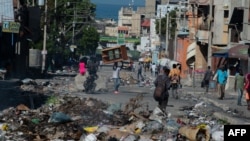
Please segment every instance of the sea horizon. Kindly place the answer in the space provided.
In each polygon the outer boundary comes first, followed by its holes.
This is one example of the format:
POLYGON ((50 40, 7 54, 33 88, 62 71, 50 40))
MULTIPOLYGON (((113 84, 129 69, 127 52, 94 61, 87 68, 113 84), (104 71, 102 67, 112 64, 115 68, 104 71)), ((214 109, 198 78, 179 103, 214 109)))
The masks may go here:
MULTIPOLYGON (((115 19, 113 20, 117 22, 118 20, 118 13, 122 6, 123 7, 128 7, 128 5, 124 5, 112 4, 96 4, 96 17, 94 18, 99 19, 115 19)), ((143 7, 141 6, 134 6, 134 9, 137 9, 137 7, 143 7)))

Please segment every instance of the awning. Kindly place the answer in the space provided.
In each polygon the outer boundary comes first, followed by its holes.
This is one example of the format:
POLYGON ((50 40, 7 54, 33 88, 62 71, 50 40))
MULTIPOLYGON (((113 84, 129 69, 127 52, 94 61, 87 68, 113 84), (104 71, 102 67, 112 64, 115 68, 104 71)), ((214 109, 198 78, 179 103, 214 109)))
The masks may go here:
POLYGON ((147 19, 143 21, 141 25, 141 26, 146 27, 150 27, 150 20, 147 19))
POLYGON ((186 64, 190 66, 191 64, 195 62, 196 47, 197 46, 196 42, 194 42, 188 46, 187 51, 186 64))
POLYGON ((195 56, 196 52, 196 46, 197 46, 196 42, 194 42, 188 46, 187 51, 187 56, 186 60, 190 59, 191 57, 195 56))
POLYGON ((228 49, 224 49, 222 50, 216 51, 212 53, 213 58, 214 57, 217 57, 228 58, 228 49))
POLYGON ((191 0, 188 2, 193 3, 197 3, 199 5, 209 5, 210 1, 211 0, 191 0))
POLYGON ((236 46, 235 46, 231 48, 228 50, 228 54, 229 58, 239 58, 245 60, 249 59, 248 58, 248 50, 249 46, 247 45, 238 45, 236 46))

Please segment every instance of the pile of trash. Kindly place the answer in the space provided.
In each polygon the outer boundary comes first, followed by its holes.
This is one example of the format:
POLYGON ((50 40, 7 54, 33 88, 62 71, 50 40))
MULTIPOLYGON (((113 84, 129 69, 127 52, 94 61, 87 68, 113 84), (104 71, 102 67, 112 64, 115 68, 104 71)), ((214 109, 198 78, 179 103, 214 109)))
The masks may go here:
MULTIPOLYGON (((143 98, 143 94, 138 94, 135 98, 131 98, 125 105, 117 104, 111 104, 92 98, 79 98, 79 97, 55 95, 51 96, 46 100, 44 105, 36 109, 31 109, 23 104, 3 110, 0 114, 1 137, 7 140, 31 140, 35 141, 56 140, 69 140, 92 141, 116 141, 120 140, 127 141, 135 140, 140 141, 166 140, 170 141, 171 140, 181 141, 186 139, 196 141, 204 140, 207 141, 212 138, 217 141, 222 140, 223 138, 223 125, 217 124, 214 118, 214 122, 208 122, 200 117, 193 117, 189 119, 175 119, 171 117, 171 113, 166 113, 157 107, 152 111, 149 110, 147 104, 141 102, 143 98)), ((194 111, 204 104, 200 104, 189 109, 181 109, 191 113, 188 111, 194 111)))
MULTIPOLYGON (((144 75, 144 79, 140 81, 138 80, 136 75, 138 74, 134 72, 128 72, 122 71, 120 72, 121 84, 124 85, 133 85, 138 84, 142 87, 147 86, 145 87, 150 87, 154 85, 153 82, 155 78, 149 77, 151 76, 144 75)), ((110 82, 112 82, 113 81, 112 76, 110 76, 109 81, 110 82)))

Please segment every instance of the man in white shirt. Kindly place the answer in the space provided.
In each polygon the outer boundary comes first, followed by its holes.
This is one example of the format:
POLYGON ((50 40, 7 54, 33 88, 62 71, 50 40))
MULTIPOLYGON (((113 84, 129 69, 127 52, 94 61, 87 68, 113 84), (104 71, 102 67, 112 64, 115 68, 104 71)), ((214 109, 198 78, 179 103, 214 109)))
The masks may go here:
POLYGON ((156 72, 156 64, 154 62, 151 67, 152 71, 152 74, 155 78, 156 72))
POLYGON ((115 91, 114 89, 114 94, 118 94, 119 93, 118 89, 120 85, 120 73, 121 67, 119 67, 117 62, 115 62, 113 66, 113 75, 114 87, 115 91))
POLYGON ((100 70, 102 68, 103 62, 101 59, 100 61, 99 64, 100 62, 99 66, 100 70))

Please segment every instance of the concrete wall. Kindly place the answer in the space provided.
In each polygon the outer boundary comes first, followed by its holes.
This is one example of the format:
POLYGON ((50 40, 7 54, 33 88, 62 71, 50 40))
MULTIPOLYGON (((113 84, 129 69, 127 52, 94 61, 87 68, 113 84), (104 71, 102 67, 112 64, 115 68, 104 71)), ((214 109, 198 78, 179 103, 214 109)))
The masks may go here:
POLYGON ((154 0, 145 0, 145 4, 146 10, 145 17, 147 18, 151 18, 155 16, 156 8, 156 1, 154 0))
POLYGON ((177 38, 177 51, 176 49, 177 56, 176 61, 180 62, 182 66, 181 77, 183 78, 187 78, 188 72, 188 67, 186 63, 187 53, 187 49, 189 45, 189 39, 187 38, 177 38))
POLYGON ((105 35, 112 36, 117 36, 118 31, 117 27, 105 27, 105 35))
POLYGON ((129 31, 129 33, 134 34, 138 37, 140 36, 141 24, 141 15, 139 14, 133 14, 132 17, 132 24, 131 31, 129 31))
POLYGON ((224 5, 225 5, 224 1, 220 0, 214 0, 214 7, 215 5, 214 12, 214 25, 212 30, 213 34, 213 44, 220 45, 227 45, 228 43, 228 25, 227 27, 229 16, 228 18, 224 18, 224 11, 229 10, 230 10, 229 8, 225 8, 224 5))
POLYGON ((250 9, 249 11, 250 6, 250 2, 249 0, 245 0, 244 12, 243 23, 249 23, 247 24, 243 24, 243 40, 248 40, 249 42, 250 38, 250 31, 249 33, 250 27, 250 23, 249 25, 250 21, 249 18, 250 20, 250 9))

